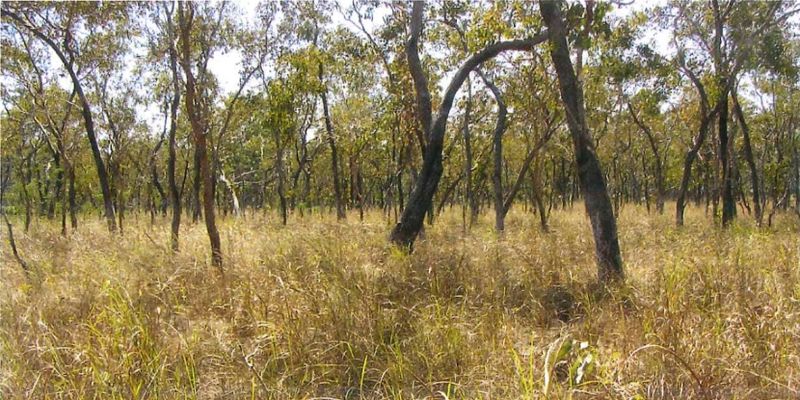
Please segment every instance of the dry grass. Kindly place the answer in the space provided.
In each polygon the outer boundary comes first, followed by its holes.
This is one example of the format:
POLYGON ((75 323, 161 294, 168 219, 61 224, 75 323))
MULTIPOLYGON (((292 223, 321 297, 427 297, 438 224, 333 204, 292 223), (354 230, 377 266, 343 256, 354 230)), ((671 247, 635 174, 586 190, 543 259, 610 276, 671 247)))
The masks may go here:
POLYGON ((671 215, 653 216, 634 206, 624 208, 619 224, 628 285, 604 291, 592 284, 595 274, 591 235, 581 206, 570 212, 554 212, 550 234, 538 231, 534 217, 517 210, 509 218, 506 237, 498 241, 487 214, 469 235, 462 234, 459 211, 444 215, 410 256, 387 245, 388 227, 379 214, 368 215, 367 221, 337 224, 329 214, 293 220, 287 228, 261 215, 221 222, 226 264, 224 277, 209 266, 203 225, 189 225, 182 233, 182 253, 172 256, 161 244, 168 244, 168 222, 164 219, 151 228, 148 217, 130 221, 124 237, 109 236, 100 221, 88 222, 69 238, 60 238, 57 226, 39 221, 28 236, 18 232, 18 247, 36 271, 28 283, 9 253, 4 236, 0 284, 0 398, 246 398, 447 399, 580 398, 648 399, 703 398, 767 399, 800 397, 800 225, 792 215, 781 216, 774 228, 757 230, 746 221, 725 231, 713 226, 700 210, 689 210, 686 228, 675 229, 671 215))

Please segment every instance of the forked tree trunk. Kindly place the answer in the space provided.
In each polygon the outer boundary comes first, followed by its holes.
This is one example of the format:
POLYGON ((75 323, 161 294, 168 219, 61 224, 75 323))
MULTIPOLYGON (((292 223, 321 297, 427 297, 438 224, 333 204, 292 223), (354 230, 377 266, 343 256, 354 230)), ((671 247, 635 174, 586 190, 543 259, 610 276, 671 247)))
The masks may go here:
POLYGON ((704 85, 697 75, 690 69, 684 65, 681 65, 683 71, 690 79, 697 90, 700 98, 700 106, 701 120, 697 135, 696 135, 690 148, 687 152, 685 157, 681 182, 678 191, 676 205, 676 226, 683 226, 684 222, 684 212, 686 204, 686 198, 688 191, 691 178, 691 173, 693 164, 713 122, 714 118, 719 111, 719 105, 709 111, 709 105, 708 96, 704 85))
POLYGON ((730 148, 728 126, 729 110, 728 99, 730 92, 730 84, 734 78, 724 54, 725 50, 723 46, 724 26, 726 17, 723 12, 718 1, 712 0, 711 5, 714 17, 713 41, 711 50, 718 93, 716 99, 717 107, 719 111, 717 128, 718 128, 719 151, 718 155, 722 172, 722 178, 720 194, 722 198, 722 225, 726 226, 736 217, 736 206, 733 193, 732 162, 730 155, 730 148))
POLYGON ((536 45, 546 40, 546 34, 541 34, 529 39, 498 42, 488 46, 469 58, 456 73, 450 82, 445 92, 435 120, 432 122, 430 95, 417 51, 418 42, 422 27, 424 2, 418 1, 413 4, 411 27, 411 36, 408 42, 406 52, 415 86, 418 101, 417 116, 429 140, 424 153, 423 164, 400 220, 393 230, 391 236, 391 242, 408 248, 412 246, 423 225, 425 215, 431 208, 433 198, 443 171, 442 161, 443 141, 449 114, 455 95, 471 71, 483 62, 493 58, 503 51, 530 51, 536 45))
POLYGON ((598 276, 600 281, 607 282, 622 280, 624 276, 621 256, 618 242, 616 222, 599 161, 595 153, 592 139, 585 118, 583 92, 574 72, 566 39, 565 27, 561 14, 561 2, 555 2, 540 0, 540 11, 549 31, 550 54, 557 73, 562 100, 566 111, 567 123, 570 130, 574 147, 580 187, 591 222, 595 244, 595 252, 598 264, 598 276))

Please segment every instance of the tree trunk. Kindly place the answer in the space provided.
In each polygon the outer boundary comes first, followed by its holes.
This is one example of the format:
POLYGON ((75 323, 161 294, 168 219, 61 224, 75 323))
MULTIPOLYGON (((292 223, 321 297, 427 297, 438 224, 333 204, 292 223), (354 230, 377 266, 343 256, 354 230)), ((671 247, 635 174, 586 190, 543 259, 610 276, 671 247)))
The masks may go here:
POLYGON ((549 211, 544 205, 542 189, 541 177, 539 173, 537 173, 540 168, 537 168, 532 174, 532 191, 533 197, 539 216, 541 230, 545 232, 549 231, 548 222, 549 211))
MULTIPOLYGON (((233 187, 233 183, 228 180, 224 172, 220 168, 220 173, 219 178, 227 188, 230 194, 232 203, 232 211, 235 217, 240 217, 241 211, 239 199, 234 186, 233 187)), ((284 198, 284 206, 285 204, 285 196, 284 198)))
MULTIPOLYGON (((425 214, 429 211, 443 171, 442 161, 443 141, 446 131, 447 120, 455 95, 471 71, 483 62, 492 58, 504 51, 530 51, 536 45, 546 40, 546 36, 542 34, 530 39, 498 42, 488 46, 469 58, 456 73, 445 91, 437 116, 428 133, 429 141, 424 152, 422 168, 400 219, 391 234, 391 242, 410 249, 423 225, 425 214)), ((431 99, 427 85, 418 84, 418 76, 424 77, 424 72, 421 68, 417 52, 417 44, 422 26, 424 2, 414 2, 412 14, 412 34, 407 46, 407 56, 414 81, 418 99, 431 99)), ((431 119, 430 111, 426 116, 425 111, 431 109, 424 105, 416 109, 423 128, 431 119)))
MULTIPOLYGON (((659 214, 663 214, 664 210, 664 174, 661 156, 654 136, 651 130, 638 117, 630 102, 628 104, 628 109, 634 121, 646 135, 655 159, 654 167, 655 165, 656 201, 656 208, 659 214)), ((649 210, 649 198, 647 201, 649 210)))
POLYGON ((485 85, 489 88, 493 95, 498 108, 497 120, 492 138, 493 162, 492 183, 494 195, 495 223, 495 228, 497 232, 503 232, 505 227, 504 222, 508 210, 505 206, 503 185, 502 183, 503 161, 503 144, 502 140, 506 130, 507 120, 507 108, 497 87, 479 68, 477 70, 485 85))
POLYGON ((469 128, 472 104, 472 89, 471 80, 467 77, 467 95, 462 132, 464 141, 464 148, 465 160, 464 164, 465 186, 465 198, 469 212, 469 223, 465 226, 469 229, 477 220, 478 215, 477 204, 477 200, 474 193, 472 173, 473 165, 473 157, 471 136, 469 128))
MULTIPOLYGON (((723 90, 718 101, 720 102, 719 113, 718 131, 720 159, 722 174, 722 189, 721 193, 722 201, 722 225, 726 226, 736 217, 736 206, 733 194, 733 181, 730 151, 731 146, 728 129, 728 117, 729 113, 728 100, 728 90, 723 90)), ((727 80, 723 79, 719 82, 720 87, 727 87, 727 80)))
POLYGON ((202 179, 201 174, 201 156, 195 144, 193 155, 193 165, 192 172, 193 176, 192 183, 192 221, 197 222, 201 216, 201 202, 200 198, 201 184, 202 179))
POLYGON ((216 226, 214 203, 214 192, 207 148, 208 116, 207 110, 202 109, 204 102, 198 98, 194 74, 191 68, 191 48, 190 35, 194 15, 192 2, 186 4, 190 11, 188 18, 184 17, 183 7, 184 3, 179 3, 179 13, 181 33, 181 41, 183 53, 182 65, 186 79, 186 87, 185 104, 190 123, 195 144, 195 158, 199 163, 199 175, 202 180, 203 192, 203 210, 207 232, 210 241, 212 264, 221 270, 223 261, 220 236, 216 226))
POLYGON ((279 202, 281 214, 281 219, 283 226, 287 225, 288 214, 287 207, 287 200, 285 192, 285 181, 284 152, 283 144, 280 137, 280 130, 275 128, 274 138, 276 142, 277 150, 275 167, 277 171, 277 191, 279 198, 279 202))
POLYGON ((343 203, 340 177, 339 170, 339 164, 338 155, 331 117, 329 110, 327 96, 327 87, 324 80, 324 70, 321 61, 318 67, 318 77, 321 84, 325 85, 320 95, 322 101, 324 117, 328 143, 331 150, 332 168, 335 201, 337 216, 337 220, 342 220, 346 218, 345 207, 343 203))
POLYGON ((61 236, 67 236, 67 203, 68 199, 67 190, 64 191, 60 198, 61 200, 61 236))
MULTIPOLYGON (((692 166, 705 139, 708 133, 715 116, 720 110, 719 103, 714 109, 709 112, 709 100, 703 84, 697 75, 690 69, 684 65, 681 58, 681 69, 689 78, 697 90, 700 98, 700 112, 701 116, 700 127, 691 147, 687 152, 685 157, 681 183, 679 187, 676 204, 676 226, 683 226, 684 222, 684 213, 686 202, 686 198, 689 188, 692 166)), ((708 196, 709 190, 706 190, 708 196)))
POLYGON ((754 210, 756 222, 758 226, 762 226, 763 217, 763 213, 761 200, 761 196, 759 190, 759 182, 757 170, 753 155, 750 138, 749 128, 745 120, 744 114, 738 99, 738 94, 734 91, 732 95, 734 107, 734 112, 738 121, 743 134, 744 150, 744 155, 750 171, 752 185, 754 210))
POLYGON ((168 29, 170 40, 169 56, 170 58, 170 67, 172 75, 172 96, 170 104, 170 124, 168 136, 168 147, 167 176, 172 208, 171 232, 170 237, 170 244, 172 251, 177 252, 179 249, 179 233, 180 229, 182 208, 181 199, 181 192, 178 188, 176 173, 177 151, 177 120, 178 110, 180 106, 180 78, 177 64, 178 62, 178 56, 174 38, 175 34, 172 22, 172 10, 167 10, 168 29))
POLYGON ((68 179, 69 183, 68 190, 69 191, 68 196, 69 207, 70 221, 71 227, 73 230, 77 229, 78 225, 76 213, 77 211, 76 197, 75 180, 75 173, 74 166, 70 164, 68 171, 68 179))
POLYGON ((12 225, 9 221, 4 212, 0 212, 7 227, 8 239, 14 257, 18 263, 21 267, 26 277, 29 278, 30 274, 30 268, 26 262, 22 258, 19 254, 16 245, 13 234, 13 229, 12 225))
POLYGON ((595 243, 595 251, 598 264, 598 276, 600 281, 605 282, 620 280, 624 278, 622 263, 618 241, 616 222, 599 161, 593 147, 593 142, 586 123, 582 89, 578 82, 573 69, 565 34, 565 29, 560 10, 561 2, 540 1, 540 12, 549 30, 550 53, 557 73, 562 100, 566 110, 567 122, 572 136, 581 192, 584 197, 586 210, 590 217, 595 243))
POLYGON ((54 185, 54 191, 53 195, 48 204, 47 209, 47 217, 50 221, 54 218, 55 214, 55 207, 58 201, 58 200, 62 198, 63 174, 63 169, 60 160, 60 155, 56 152, 54 152, 53 157, 56 171, 56 175, 54 185))
POLYGON ((721 189, 719 193, 722 198, 722 225, 726 226, 736 217, 736 207, 733 192, 733 181, 729 147, 733 143, 729 143, 728 126, 729 111, 728 98, 730 89, 729 84, 734 81, 734 77, 730 74, 728 63, 724 56, 723 43, 725 17, 717 0, 712 0, 711 5, 714 16, 714 30, 712 55, 718 90, 717 107, 719 111, 717 129, 718 127, 719 153, 720 166, 722 173, 721 189))

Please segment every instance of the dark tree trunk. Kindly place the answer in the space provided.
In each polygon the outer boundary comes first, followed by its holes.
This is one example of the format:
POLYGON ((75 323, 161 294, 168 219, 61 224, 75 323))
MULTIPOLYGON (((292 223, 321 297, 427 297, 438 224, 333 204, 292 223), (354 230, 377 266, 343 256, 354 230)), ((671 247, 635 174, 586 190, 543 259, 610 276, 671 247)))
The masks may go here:
POLYGON ((753 204, 757 226, 762 226, 763 217, 763 213, 761 200, 761 196, 759 190, 759 181, 756 164, 755 163, 750 138, 749 128, 747 124, 740 104, 738 100, 738 94, 734 91, 732 95, 734 107, 734 112, 741 128, 743 135, 744 155, 750 171, 753 194, 753 204))
POLYGON ((701 120, 697 135, 694 139, 691 147, 687 152, 685 157, 681 182, 678 191, 676 205, 676 226, 683 226, 684 222, 684 212, 686 204, 686 198, 689 188, 691 177, 692 166, 705 139, 708 133, 715 116, 719 111, 719 103, 714 109, 709 111, 709 107, 708 95, 702 82, 697 75, 681 61, 681 69, 690 79, 697 90, 700 98, 700 106, 701 120))
POLYGON ((32 161, 35 151, 34 149, 28 156, 20 166, 20 172, 22 176, 23 185, 21 186, 25 208, 24 231, 27 235, 29 231, 30 224, 32 217, 32 209, 33 207, 31 198, 27 188, 32 180, 32 161), (25 173, 26 169, 28 173, 25 173))
POLYGON ((14 257, 18 263, 21 267, 26 277, 29 277, 30 273, 30 268, 26 262, 22 258, 19 254, 16 245, 13 234, 13 229, 12 225, 7 218, 4 212, 0 212, 7 227, 8 239, 14 257))
POLYGON ((76 213, 77 213, 76 195, 75 182, 75 173, 74 166, 70 165, 68 169, 68 199, 69 205, 70 223, 73 230, 77 229, 78 225, 76 213))
POLYGON ((598 278, 603 282, 622 280, 624 276, 617 234, 616 222, 599 161, 595 153, 592 139, 586 123, 582 89, 574 72, 565 35, 565 29, 560 10, 561 2, 540 1, 540 11, 549 31, 550 54, 557 73, 562 100, 566 110, 567 122, 572 136, 581 190, 591 222, 594 236, 596 257, 598 262, 598 278))
MULTIPOLYGON (((396 244, 410 248, 422 228, 425 214, 429 211, 443 171, 442 161, 443 141, 446 130, 447 120, 455 95, 471 71, 483 62, 506 50, 529 51, 537 44, 546 40, 546 35, 539 35, 531 39, 498 42, 487 47, 469 58, 456 73, 445 91, 436 119, 426 132, 429 140, 424 153, 422 168, 414 186, 400 220, 393 230, 391 236, 391 241, 396 244)), ((430 99, 430 94, 426 84, 418 83, 424 75, 417 53, 417 46, 423 22, 423 2, 415 2, 413 6, 411 28, 412 33, 407 46, 407 56, 414 81, 418 99, 430 99)), ((422 107, 417 108, 418 117, 423 128, 431 121, 430 108, 421 101, 422 107)))
POLYGON ((67 195, 67 191, 65 190, 61 197, 61 235, 66 237, 67 233, 67 200, 68 202, 67 195))
POLYGON ((154 188, 155 187, 160 199, 160 204, 158 208, 161 213, 165 213, 166 211, 168 201, 167 196, 159 180, 157 167, 154 162, 151 166, 151 177, 154 188))
POLYGON ((536 206, 540 221, 540 227, 542 231, 546 232, 549 230, 548 221, 549 212, 544 203, 542 189, 541 178, 538 169, 532 173, 532 196, 536 206))
POLYGON ((494 195, 495 221, 495 228, 497 232, 503 232, 505 227, 505 217, 508 211, 505 205, 502 179, 503 165, 503 137, 506 130, 507 118, 507 108, 497 87, 482 71, 477 70, 483 81, 492 93, 495 99, 498 109, 497 119, 492 138, 493 158, 493 162, 492 183, 494 195))
POLYGON ((320 94, 322 104, 328 143, 331 151, 332 171, 333 176, 335 203, 338 221, 346 218, 345 208, 342 197, 341 180, 340 178, 338 154, 333 127, 328 105, 327 94, 327 87, 324 80, 324 72, 323 65, 320 61, 318 68, 318 77, 321 84, 325 85, 320 94))
POLYGON ((201 154, 195 143, 193 155, 193 166, 192 171, 193 175, 192 184, 192 222, 197 222, 201 215, 201 202, 200 198, 201 184, 202 177, 201 176, 201 154))
POLYGON ((728 127, 729 109, 728 100, 730 89, 730 85, 735 79, 724 56, 723 40, 725 20, 728 12, 722 11, 718 0, 712 0, 711 5, 714 16, 714 23, 712 55, 718 90, 717 101, 717 108, 719 112, 717 129, 718 127, 719 153, 720 166, 722 173, 721 190, 717 191, 722 196, 722 225, 726 226, 736 217, 736 206, 733 191, 733 183, 730 150, 732 143, 729 142, 728 127))
MULTIPOLYGON (((736 217, 736 206, 733 191, 732 161, 730 155, 730 151, 731 145, 728 130, 728 117, 729 113, 728 100, 728 91, 724 90, 720 95, 719 104, 719 115, 718 128, 719 148, 720 166, 722 170, 722 189, 721 193, 722 201, 722 225, 726 226, 736 217)), ((723 79, 719 82, 720 87, 727 87, 727 80, 723 79)))
POLYGON ((472 99, 472 89, 471 80, 467 77, 467 95, 462 132, 464 141, 464 149, 465 161, 464 165, 465 185, 465 198, 469 211, 469 223, 466 227, 470 227, 477 221, 478 213, 478 206, 473 187, 472 168, 473 170, 473 156, 471 136, 469 126, 471 117, 472 99))
POLYGON ((47 218, 51 220, 55 217, 55 205, 57 204, 58 200, 62 198, 63 176, 63 171, 60 160, 60 155, 56 152, 54 152, 54 163, 56 170, 56 175, 54 185, 54 192, 47 207, 47 218))
POLYGON ((284 147, 280 135, 280 129, 275 129, 274 138, 277 147, 276 162, 275 166, 277 174, 277 190, 281 214, 281 220, 283 225, 287 225, 288 212, 287 209, 288 204, 285 192, 285 182, 284 147))

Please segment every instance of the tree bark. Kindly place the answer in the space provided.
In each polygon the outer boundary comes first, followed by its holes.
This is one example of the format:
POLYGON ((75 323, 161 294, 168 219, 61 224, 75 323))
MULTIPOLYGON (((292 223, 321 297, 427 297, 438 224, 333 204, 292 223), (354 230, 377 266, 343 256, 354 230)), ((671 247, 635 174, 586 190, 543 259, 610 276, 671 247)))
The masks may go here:
POLYGON ((73 165, 70 165, 68 172, 68 179, 69 183, 68 188, 68 200, 69 204, 70 224, 73 231, 78 228, 77 215, 76 217, 77 207, 76 200, 75 177, 75 170, 73 165))
POLYGON ((9 221, 4 212, 1 212, 2 216, 7 228, 8 238, 9 243, 12 250, 12 254, 18 263, 21 267, 26 277, 29 278, 30 274, 30 268, 26 262, 22 258, 19 254, 16 245, 13 234, 13 229, 12 225, 9 221))
POLYGON ((431 97, 428 85, 427 77, 423 69, 419 54, 419 42, 423 26, 423 17, 425 1, 415 1, 412 6, 411 29, 410 37, 406 44, 406 56, 415 90, 416 110, 416 116, 419 122, 426 142, 430 141, 430 137, 432 125, 432 108, 431 97))
POLYGON ((193 150, 192 184, 191 200, 192 218, 193 223, 197 222, 200 218, 202 214, 202 209, 200 196, 202 181, 200 163, 201 165, 201 156, 196 146, 195 146, 193 150))
MULTIPOLYGON (((282 224, 287 225, 288 214, 287 207, 287 200, 285 192, 285 177, 284 154, 284 145, 280 135, 281 129, 273 129, 274 133, 274 139, 277 147, 276 162, 275 166, 277 174, 277 193, 279 197, 279 203, 280 207, 282 224)), ((303 168, 301 164, 299 168, 303 168)))
POLYGON ((557 73, 562 100, 566 111, 567 122, 572 137, 581 191, 584 198, 586 210, 590 217, 595 243, 595 252, 598 264, 598 276, 600 281, 607 282, 622 280, 624 276, 621 256, 618 242, 616 222, 599 161, 595 153, 592 139, 585 118, 583 92, 574 72, 566 39, 565 28, 560 9, 561 2, 539 1, 540 11, 549 31, 550 54, 557 73))

